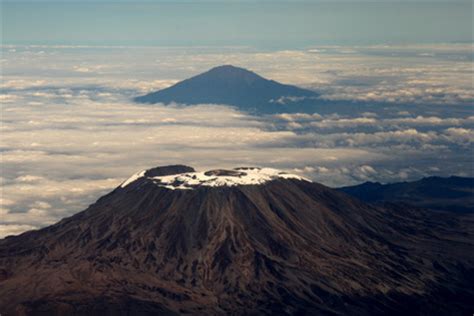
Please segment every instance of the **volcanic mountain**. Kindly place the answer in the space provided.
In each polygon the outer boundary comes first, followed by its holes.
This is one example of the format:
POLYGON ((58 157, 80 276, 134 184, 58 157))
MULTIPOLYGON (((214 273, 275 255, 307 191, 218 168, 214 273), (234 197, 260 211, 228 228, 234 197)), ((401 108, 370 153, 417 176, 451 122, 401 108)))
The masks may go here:
POLYGON ((474 178, 452 176, 447 178, 439 177, 428 177, 417 181, 409 182, 402 182, 386 184, 382 184, 377 182, 366 182, 358 185, 339 188, 339 190, 367 202, 391 202, 398 203, 402 202, 419 207, 455 212, 465 212, 474 213, 474 178))
POLYGON ((266 112, 278 110, 277 108, 286 109, 285 102, 285 98, 293 99, 313 97, 318 97, 317 93, 312 91, 289 85, 279 83, 272 80, 268 80, 248 70, 228 65, 224 65, 212 69, 189 79, 180 82, 168 88, 142 96, 134 98, 134 101, 142 103, 162 103, 166 104, 175 102, 189 105, 194 104, 222 104, 236 106, 241 110, 250 111, 266 112))
POLYGON ((43 229, 28 232, 0 240, 0 314, 5 315, 347 315, 413 314, 422 315, 470 315, 474 309, 474 232, 473 217, 468 214, 448 214, 398 206, 394 204, 378 207, 366 204, 345 194, 298 176, 267 168, 241 168, 198 172, 189 167, 177 165, 151 169, 137 173, 82 212, 43 229))

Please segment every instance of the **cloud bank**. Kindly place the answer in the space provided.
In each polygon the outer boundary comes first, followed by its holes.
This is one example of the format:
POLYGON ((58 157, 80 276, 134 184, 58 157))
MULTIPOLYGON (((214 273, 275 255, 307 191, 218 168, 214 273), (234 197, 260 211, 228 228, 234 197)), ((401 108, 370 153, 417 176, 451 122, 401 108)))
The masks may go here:
POLYGON ((182 163, 201 169, 220 167, 265 166, 284 169, 332 186, 340 186, 369 180, 386 182, 414 179, 429 175, 473 175, 472 162, 474 131, 474 113, 468 101, 472 101, 472 86, 468 90, 469 73, 464 67, 473 65, 464 46, 455 45, 447 47, 370 47, 360 48, 322 47, 299 51, 260 52, 241 48, 216 51, 208 48, 195 49, 191 52, 182 49, 160 48, 35 47, 13 46, 3 47, 2 65, 4 72, 0 96, 2 106, 1 143, 2 172, 1 179, 0 237, 45 226, 81 210, 115 187, 135 171, 160 165, 182 163), (223 105, 182 106, 138 105, 130 102, 130 97, 167 86, 218 64, 234 64, 244 66, 275 80, 314 87, 328 99, 344 99, 350 97, 367 103, 365 107, 346 113, 285 114, 255 117, 223 105), (423 86, 417 95, 405 92, 419 85, 423 86), (375 98, 367 98, 367 91, 383 91, 375 98))

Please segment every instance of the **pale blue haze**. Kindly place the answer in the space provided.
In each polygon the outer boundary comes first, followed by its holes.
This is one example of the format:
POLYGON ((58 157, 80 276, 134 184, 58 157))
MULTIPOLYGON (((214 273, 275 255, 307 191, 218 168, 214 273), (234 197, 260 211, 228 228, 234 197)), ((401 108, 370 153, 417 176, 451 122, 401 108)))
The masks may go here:
POLYGON ((472 42, 472 2, 428 2, 362 2, 358 1, 342 2, 197 2, 148 2, 138 3, 105 1, 97 2, 90 1, 82 2, 9 1, 2 3, 2 44, 136 45, 167 46, 248 46, 262 48, 293 49, 317 45, 352 45, 472 42))

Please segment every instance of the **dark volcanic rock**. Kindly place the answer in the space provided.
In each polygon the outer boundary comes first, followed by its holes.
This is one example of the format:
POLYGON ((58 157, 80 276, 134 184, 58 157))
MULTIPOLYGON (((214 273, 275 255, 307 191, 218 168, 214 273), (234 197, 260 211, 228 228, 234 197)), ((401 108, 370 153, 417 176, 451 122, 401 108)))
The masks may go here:
MULTIPOLYGON (((433 212, 389 203, 384 208, 368 205, 345 194, 316 183, 294 179, 277 178, 262 184, 211 187, 201 186, 190 189, 169 189, 157 185, 154 179, 144 176, 104 196, 86 210, 49 227, 0 240, 0 314, 5 315, 157 315, 180 314, 209 315, 396 315, 401 314, 434 315, 470 315, 474 307, 474 234, 473 216, 433 212)), ((164 174, 192 169, 188 167, 174 167, 169 169, 160 168, 164 174)))
POLYGON ((229 176, 238 177, 244 175, 246 175, 246 173, 244 172, 233 170, 223 170, 219 169, 217 170, 211 170, 204 173, 205 175, 209 176, 213 175, 218 176, 229 176))
POLYGON ((190 172, 195 172, 194 168, 188 166, 182 165, 172 165, 170 166, 166 166, 153 168, 146 171, 145 176, 149 177, 162 176, 172 175, 190 172))
POLYGON ((228 65, 213 68, 206 72, 186 80, 180 82, 168 88, 142 96, 134 98, 135 101, 141 103, 161 103, 168 104, 173 102, 191 105, 192 104, 223 104, 235 106, 242 110, 249 111, 268 112, 292 111, 286 105, 278 101, 282 98, 313 98, 319 96, 316 92, 289 85, 279 83, 272 80, 268 80, 248 70, 228 65))

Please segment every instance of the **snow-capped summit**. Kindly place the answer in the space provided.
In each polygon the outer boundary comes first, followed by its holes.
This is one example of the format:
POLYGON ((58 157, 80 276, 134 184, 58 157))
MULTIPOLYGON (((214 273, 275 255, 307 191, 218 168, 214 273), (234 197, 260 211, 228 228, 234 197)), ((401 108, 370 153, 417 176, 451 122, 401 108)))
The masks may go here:
POLYGON ((291 174, 272 168, 242 167, 228 170, 224 169, 220 169, 198 172, 191 168, 175 170, 170 172, 164 172, 157 173, 156 171, 162 168, 170 168, 168 167, 158 167, 152 172, 145 170, 138 172, 122 183, 120 187, 124 188, 139 179, 144 178, 151 181, 158 186, 173 190, 178 189, 192 189, 201 186, 215 187, 224 186, 251 185, 256 185, 265 183, 279 178, 284 179, 294 179, 304 181, 311 181, 295 174, 291 174))

